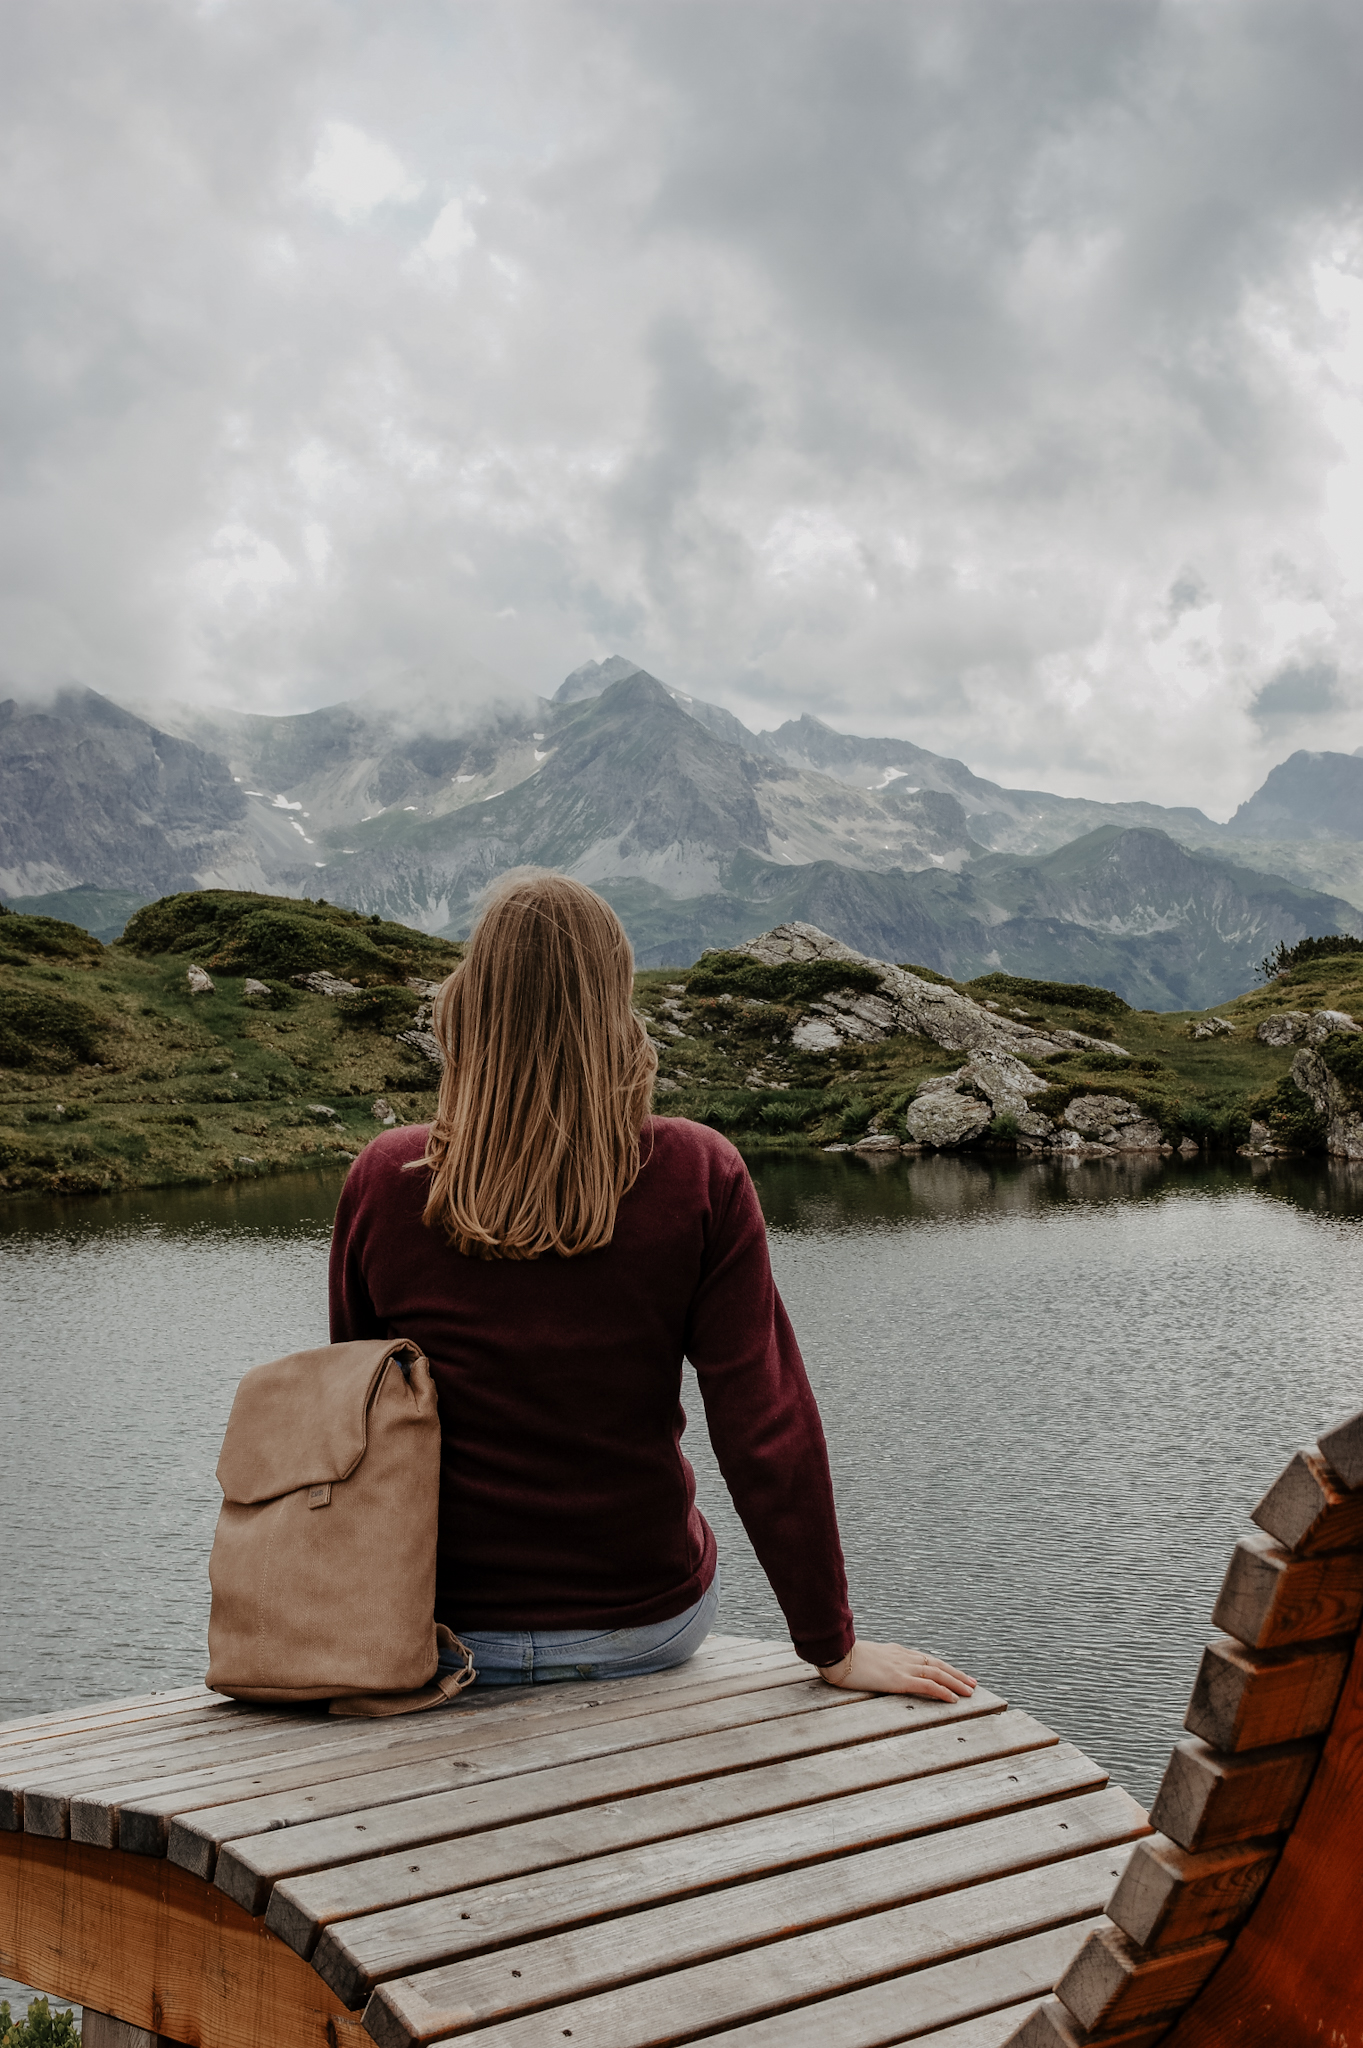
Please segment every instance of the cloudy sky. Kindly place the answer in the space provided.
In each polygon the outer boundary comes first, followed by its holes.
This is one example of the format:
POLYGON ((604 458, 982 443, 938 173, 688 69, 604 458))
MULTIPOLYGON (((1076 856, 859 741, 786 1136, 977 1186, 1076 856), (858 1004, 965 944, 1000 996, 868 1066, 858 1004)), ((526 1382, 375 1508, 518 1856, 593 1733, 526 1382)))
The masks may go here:
POLYGON ((253 0, 249 0, 50 0, 6 10, 0 38, 4 337, 3 678, 20 695, 75 679, 114 695, 298 709, 370 691, 476 697, 490 668, 518 690, 552 690, 572 665, 616 651, 762 725, 808 710, 855 731, 901 733, 1012 783, 1231 808, 1292 748, 1363 745, 1363 29, 1357 0, 253 0))

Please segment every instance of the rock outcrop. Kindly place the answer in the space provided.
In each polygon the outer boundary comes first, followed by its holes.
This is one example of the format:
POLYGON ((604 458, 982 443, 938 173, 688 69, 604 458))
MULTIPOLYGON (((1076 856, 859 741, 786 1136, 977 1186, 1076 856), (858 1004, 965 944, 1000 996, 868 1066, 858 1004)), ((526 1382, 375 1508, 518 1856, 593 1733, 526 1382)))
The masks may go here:
POLYGON ((214 984, 208 973, 203 968, 192 964, 187 971, 188 988, 191 995, 199 995, 214 992, 214 984))
POLYGON ((1085 1095, 1073 1099, 1063 1113, 1062 1123, 1088 1140, 1121 1151, 1159 1150, 1164 1142, 1159 1126, 1148 1120, 1138 1106, 1119 1097, 1106 1095, 1085 1095))
POLYGON ((1228 1020, 1217 1017, 1210 1017, 1199 1020, 1192 1028, 1190 1034, 1193 1040, 1200 1041, 1220 1037, 1229 1037, 1234 1035, 1234 1025, 1228 1020))
POLYGON ((827 1053, 848 1042, 874 1042, 900 1030, 925 1037, 949 1051, 985 1050, 1021 1052, 1030 1058, 1043 1058, 1076 1049, 1100 1050, 1127 1058, 1122 1046, 1068 1029, 1043 1033, 1016 1019, 999 1015, 947 985, 930 982, 897 965, 869 958, 810 924, 792 920, 734 949, 768 965, 817 961, 842 961, 873 969, 881 977, 879 990, 836 990, 812 1004, 792 1035, 797 1049, 827 1053))
POLYGON ((355 993, 359 985, 322 970, 295 974, 290 978, 294 984, 316 994, 336 998, 355 993))
POLYGON ((1263 1020, 1257 1028, 1256 1036, 1261 1043, 1276 1047, 1295 1045, 1316 1046, 1334 1034, 1354 1035, 1363 1030, 1349 1014, 1340 1011, 1322 1010, 1312 1013, 1293 1010, 1278 1013, 1263 1020))
POLYGON ((1325 1122, 1327 1151, 1330 1156, 1363 1160, 1363 1112, 1356 1105, 1353 1095, 1330 1070, 1318 1052, 1304 1048, 1296 1054, 1291 1067, 1291 1078, 1296 1087, 1309 1097, 1317 1114, 1325 1122))

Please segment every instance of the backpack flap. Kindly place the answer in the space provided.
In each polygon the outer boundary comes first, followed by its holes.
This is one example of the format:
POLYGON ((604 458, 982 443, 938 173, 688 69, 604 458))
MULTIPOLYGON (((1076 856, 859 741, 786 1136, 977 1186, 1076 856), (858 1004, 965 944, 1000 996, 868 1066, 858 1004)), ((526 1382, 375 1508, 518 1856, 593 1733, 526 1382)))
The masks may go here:
POLYGON ((402 1363, 421 1358, 417 1347, 404 1340, 372 1339, 321 1347, 253 1368, 244 1375, 235 1395, 216 1472, 225 1500, 242 1505, 258 1504, 315 1485, 340 1482, 354 1470, 365 1453, 370 1405, 389 1361, 402 1356, 402 1363))

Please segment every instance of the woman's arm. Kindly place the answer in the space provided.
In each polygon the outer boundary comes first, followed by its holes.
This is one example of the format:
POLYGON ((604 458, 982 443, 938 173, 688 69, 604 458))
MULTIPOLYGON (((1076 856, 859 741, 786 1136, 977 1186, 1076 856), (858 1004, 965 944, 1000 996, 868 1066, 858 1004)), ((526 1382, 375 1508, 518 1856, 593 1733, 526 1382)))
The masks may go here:
POLYGON ((816 1665, 829 1683, 856 1690, 915 1693, 932 1698, 967 1697, 975 1682, 933 1655, 895 1646, 858 1642, 854 1632, 823 1428, 794 1333, 773 1281, 761 1208, 745 1167, 736 1157, 711 1225, 702 1277, 688 1318, 687 1353, 697 1373, 715 1455, 741 1519, 786 1618, 797 1653, 816 1665))

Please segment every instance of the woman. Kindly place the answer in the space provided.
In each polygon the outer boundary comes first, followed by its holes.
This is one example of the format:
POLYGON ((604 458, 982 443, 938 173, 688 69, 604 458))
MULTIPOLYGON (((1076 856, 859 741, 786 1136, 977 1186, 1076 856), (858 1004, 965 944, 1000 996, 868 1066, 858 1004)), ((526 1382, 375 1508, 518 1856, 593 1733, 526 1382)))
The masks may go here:
POLYGON ((719 1466, 802 1656, 832 1685, 949 1700, 970 1694, 975 1682, 935 1656, 854 1636, 823 1431, 792 1330, 772 1279, 760 1206, 740 1154, 708 1127, 648 1115, 657 1059, 632 1004, 633 953, 614 911, 585 886, 558 875, 520 873, 491 895, 461 965, 440 990, 433 1021, 446 1058, 434 1124, 378 1136, 352 1167, 338 1207, 330 1267, 332 1340, 407 1335, 423 1348, 437 1385, 443 1442, 436 1613, 470 1648, 483 1685, 638 1674, 685 1662, 710 1629, 718 1598, 715 1538, 695 1505, 693 1473, 680 1448, 682 1358, 692 1361, 719 1466))

